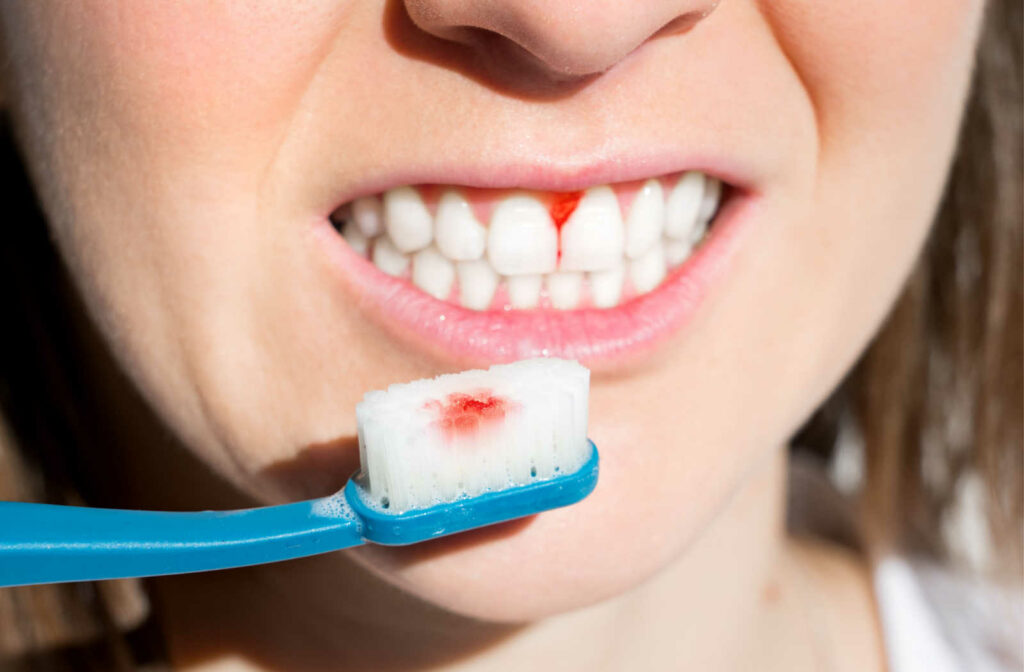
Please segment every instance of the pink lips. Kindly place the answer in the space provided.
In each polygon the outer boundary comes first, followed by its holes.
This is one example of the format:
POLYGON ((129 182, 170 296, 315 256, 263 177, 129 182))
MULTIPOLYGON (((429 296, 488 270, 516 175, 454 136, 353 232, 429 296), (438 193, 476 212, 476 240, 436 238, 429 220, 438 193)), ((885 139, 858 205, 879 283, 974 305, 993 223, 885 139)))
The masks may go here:
POLYGON ((328 254, 342 286, 366 312, 368 317, 410 346, 464 366, 477 366, 538 356, 550 356, 575 359, 591 367, 610 368, 648 352, 687 324, 735 255, 759 199, 755 195, 737 190, 722 206, 708 236, 701 246, 654 290, 609 309, 584 308, 568 311, 543 309, 474 311, 432 298, 404 280, 388 276, 349 248, 326 218, 318 220, 315 233, 328 254))

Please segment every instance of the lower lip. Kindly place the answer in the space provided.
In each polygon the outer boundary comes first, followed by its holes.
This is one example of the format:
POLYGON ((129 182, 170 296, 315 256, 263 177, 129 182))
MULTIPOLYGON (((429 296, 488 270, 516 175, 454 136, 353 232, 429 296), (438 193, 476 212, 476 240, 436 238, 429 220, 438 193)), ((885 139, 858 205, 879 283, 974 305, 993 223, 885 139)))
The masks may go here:
POLYGON ((335 269, 343 290, 363 309, 367 317, 405 344, 460 366, 479 366, 534 357, 558 357, 577 360, 593 368, 611 368, 650 352, 688 324, 719 279, 728 271, 760 200, 752 194, 733 192, 718 214, 706 240, 682 265, 672 270, 659 287, 611 309, 475 311, 435 299, 404 280, 387 275, 350 248, 325 217, 316 221, 315 243, 328 254, 330 266, 335 269))

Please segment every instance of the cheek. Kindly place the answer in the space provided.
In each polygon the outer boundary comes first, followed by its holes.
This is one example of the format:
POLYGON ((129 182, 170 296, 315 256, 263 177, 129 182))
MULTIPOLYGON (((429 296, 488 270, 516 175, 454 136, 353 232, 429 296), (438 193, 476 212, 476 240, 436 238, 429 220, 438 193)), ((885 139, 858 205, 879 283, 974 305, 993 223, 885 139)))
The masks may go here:
POLYGON ((153 136, 162 148, 191 153, 209 146, 231 146, 235 152, 249 144, 266 147, 269 136, 280 135, 289 115, 346 18, 349 3, 315 2, 294 6, 289 3, 253 2, 166 3, 130 0, 126 2, 92 2, 72 4, 63 19, 86 29, 88 37, 82 39, 87 60, 97 64, 94 74, 116 80, 114 98, 140 136, 153 136))
POLYGON ((959 114, 983 5, 979 0, 941 0, 935 3, 921 0, 872 0, 856 3, 809 2, 802 0, 784 0, 765 4, 763 11, 811 98, 817 112, 823 162, 843 160, 845 152, 871 151, 890 159, 901 154, 892 150, 920 138, 935 138, 937 128, 944 128, 959 114), (856 144, 849 142, 854 133, 858 136, 856 144))

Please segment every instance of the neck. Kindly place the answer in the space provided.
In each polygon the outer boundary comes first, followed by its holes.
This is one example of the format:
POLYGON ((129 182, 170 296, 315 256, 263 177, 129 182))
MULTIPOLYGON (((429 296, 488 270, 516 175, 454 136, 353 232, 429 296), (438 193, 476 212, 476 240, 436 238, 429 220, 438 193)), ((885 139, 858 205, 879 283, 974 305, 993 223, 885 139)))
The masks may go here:
POLYGON ((376 669, 412 671, 417 669, 492 670, 549 668, 555 660, 559 669, 635 669, 639 664, 661 669, 686 663, 704 669, 738 669, 748 641, 753 640, 765 586, 772 578, 783 543, 783 500, 785 480, 785 451, 779 449, 754 469, 720 513, 676 561, 650 580, 614 600, 535 623, 515 626, 480 623, 443 612, 382 583, 351 562, 340 572, 336 558, 314 558, 228 572, 171 577, 157 581, 157 597, 177 670, 315 670, 376 669))

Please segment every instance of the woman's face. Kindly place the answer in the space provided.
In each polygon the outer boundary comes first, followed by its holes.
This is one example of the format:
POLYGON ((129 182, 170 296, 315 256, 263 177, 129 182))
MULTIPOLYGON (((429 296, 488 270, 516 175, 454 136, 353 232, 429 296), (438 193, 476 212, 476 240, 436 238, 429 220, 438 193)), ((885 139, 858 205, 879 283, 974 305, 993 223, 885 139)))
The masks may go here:
POLYGON ((778 450, 854 361, 894 300, 928 229, 949 160, 965 95, 981 2, 957 0, 839 2, 706 0, 562 3, 454 0, 172 3, 143 0, 52 1, 2 4, 7 97, 58 245, 96 323, 145 397, 195 454, 236 485, 266 502, 324 494, 341 486, 356 457, 354 408, 364 392, 397 382, 534 354, 575 357, 593 368, 589 432, 602 452, 601 484, 587 501, 494 534, 406 549, 364 548, 355 557, 400 586, 447 608, 484 619, 525 619, 572 608, 628 589, 681 555, 761 459, 778 450), (709 230, 691 250, 713 208, 712 177, 727 184, 709 230), (356 231, 372 233, 382 218, 386 231, 367 243, 356 231))

